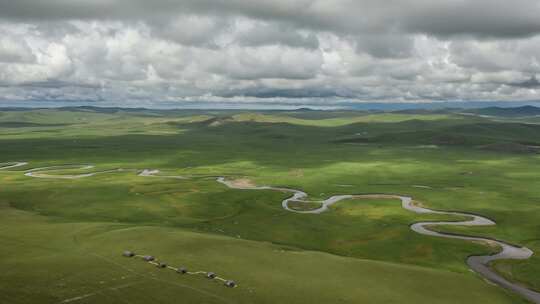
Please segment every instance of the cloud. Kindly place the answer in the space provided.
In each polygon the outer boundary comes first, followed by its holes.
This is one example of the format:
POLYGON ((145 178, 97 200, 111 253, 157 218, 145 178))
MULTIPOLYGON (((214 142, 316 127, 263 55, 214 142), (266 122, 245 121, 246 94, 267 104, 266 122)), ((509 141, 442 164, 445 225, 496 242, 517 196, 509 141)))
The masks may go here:
POLYGON ((255 22, 243 20, 240 24, 243 29, 241 28, 235 38, 235 43, 242 46, 255 47, 273 45, 279 45, 299 48, 314 49, 319 49, 319 42, 315 34, 311 32, 300 31, 293 27, 279 23, 255 22))
POLYGON ((0 63, 26 63, 35 62, 36 58, 29 47, 24 41, 16 40, 12 37, 5 37, 0 37, 0 63))
POLYGON ((212 48, 217 48, 220 41, 227 32, 233 30, 234 24, 233 20, 224 18, 196 15, 180 15, 172 18, 157 20, 150 20, 148 23, 153 36, 160 37, 184 45, 198 46, 212 48))
POLYGON ((540 88, 540 80, 539 82, 534 74, 530 79, 521 82, 513 83, 509 84, 512 86, 527 88, 540 88))
POLYGON ((296 99, 363 101, 460 100, 540 100, 540 88, 536 77, 540 74, 540 4, 535 0, 476 0, 472 1, 452 0, 437 1, 423 0, 386 1, 364 0, 278 0, 274 1, 150 0, 49 0, 0 0, 0 99, 7 100, 141 100, 166 101, 239 99, 288 101, 296 99))

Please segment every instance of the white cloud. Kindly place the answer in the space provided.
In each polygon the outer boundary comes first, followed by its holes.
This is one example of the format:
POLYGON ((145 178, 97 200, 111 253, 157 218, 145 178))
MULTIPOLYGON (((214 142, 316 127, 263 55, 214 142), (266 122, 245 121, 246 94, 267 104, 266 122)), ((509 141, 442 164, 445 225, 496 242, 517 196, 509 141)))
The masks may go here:
POLYGON ((540 99, 540 90, 531 79, 540 76, 540 6, 536 1, 519 0, 515 2, 496 1, 504 10, 486 9, 495 5, 493 1, 441 1, 411 0, 396 2, 337 0, 331 1, 313 0, 257 2, 236 0, 226 1, 199 0, 195 1, 134 1, 0 0, 0 100, 82 99, 87 100, 243 100, 283 100, 306 99, 334 101, 475 100, 509 100, 540 99))

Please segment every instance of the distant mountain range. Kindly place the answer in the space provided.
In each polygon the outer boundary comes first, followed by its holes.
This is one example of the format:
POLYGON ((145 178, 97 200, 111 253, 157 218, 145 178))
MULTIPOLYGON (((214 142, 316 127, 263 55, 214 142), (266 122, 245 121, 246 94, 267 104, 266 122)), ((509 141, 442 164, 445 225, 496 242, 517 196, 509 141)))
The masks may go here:
MULTIPOLYGON (((460 108, 462 107, 434 108, 430 107, 422 108, 394 109, 390 107, 385 109, 374 109, 364 108, 344 109, 338 110, 342 112, 353 111, 377 113, 384 112, 390 112, 408 114, 448 114, 452 113, 484 116, 507 117, 529 117, 540 116, 540 107, 528 105, 513 107, 504 107, 494 106, 478 108, 460 108)), ((53 109, 65 111, 105 113, 134 113, 142 115, 158 115, 179 113, 177 114, 215 112, 224 113, 229 112, 233 113, 242 112, 284 112, 324 112, 329 110, 319 110, 303 107, 293 110, 273 110, 225 109, 165 109, 135 108, 111 107, 83 106, 70 106, 68 107, 58 107, 53 109)), ((38 107, 34 108, 20 107, 0 107, 0 111, 22 111, 42 109, 47 109, 47 107, 38 107)))
POLYGON ((461 112, 466 113, 480 115, 492 116, 513 117, 521 117, 540 116, 540 108, 533 106, 522 106, 520 107, 509 108, 495 107, 491 107, 475 109, 469 109, 461 112))

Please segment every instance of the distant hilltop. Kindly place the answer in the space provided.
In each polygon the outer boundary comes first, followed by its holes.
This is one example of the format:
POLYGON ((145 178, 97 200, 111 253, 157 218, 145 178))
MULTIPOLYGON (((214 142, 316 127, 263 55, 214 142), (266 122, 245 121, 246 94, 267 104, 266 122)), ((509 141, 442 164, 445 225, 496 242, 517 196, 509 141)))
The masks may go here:
POLYGON ((74 106, 46 107, 47 103, 36 103, 32 106, 19 106, 11 107, 0 103, 0 111, 21 111, 54 109, 62 111, 83 112, 106 113, 112 114, 119 113, 135 113, 141 115, 157 116, 166 114, 177 113, 181 114, 192 113, 194 114, 211 112, 220 113, 224 113, 265 112, 269 111, 282 112, 311 112, 315 113, 328 112, 347 112, 351 111, 375 113, 390 112, 405 114, 461 114, 483 116, 508 117, 529 117, 540 116, 540 106, 518 104, 518 105, 511 107, 509 101, 503 105, 492 106, 493 103, 462 103, 454 102, 450 103, 444 102, 441 103, 386 104, 380 103, 358 104, 348 104, 333 109, 315 108, 307 106, 301 106, 297 108, 283 109, 278 108, 274 109, 270 108, 255 109, 251 108, 219 108, 218 106, 210 108, 183 107, 175 108, 132 107, 112 106, 102 106, 86 105, 74 106))
POLYGON ((493 107, 474 109, 467 110, 465 113, 469 113, 479 115, 495 116, 514 117, 536 116, 540 116, 540 108, 538 107, 527 105, 528 106, 515 107, 511 108, 493 107))

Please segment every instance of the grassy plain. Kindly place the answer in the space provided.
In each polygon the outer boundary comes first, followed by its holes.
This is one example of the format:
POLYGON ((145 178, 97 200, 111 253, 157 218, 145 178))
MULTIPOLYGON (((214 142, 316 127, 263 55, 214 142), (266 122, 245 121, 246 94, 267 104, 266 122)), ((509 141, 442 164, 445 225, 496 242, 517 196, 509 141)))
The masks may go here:
MULTIPOLYGON (((409 230, 412 222, 450 217, 418 215, 403 210, 397 200, 349 200, 335 205, 330 212, 319 215, 293 214, 282 209, 280 203, 287 194, 270 191, 231 190, 215 182, 215 176, 246 177, 255 183, 302 189, 315 200, 336 194, 397 193, 410 195, 431 208, 481 213, 497 221, 497 227, 455 228, 451 231, 499 238, 540 251, 540 155, 533 149, 516 149, 540 144, 540 126, 451 113, 384 113, 299 111, 254 113, 219 111, 104 111, 73 109, 68 110, 0 111, 0 162, 27 161, 29 166, 0 171, 0 271, 0 303, 59 303, 68 299, 80 303, 170 303, 175 298, 194 303, 305 303, 309 302, 334 303, 516 303, 522 300, 484 281, 465 267, 466 256, 497 250, 480 244, 422 236, 409 230), (239 281, 239 288, 229 289, 199 277, 183 277, 119 255, 125 248, 156 255, 171 263, 215 272, 239 281), (74 180, 39 179, 23 176, 24 169, 63 164, 95 164, 91 171, 126 170, 74 180), (161 175, 184 175, 188 180, 137 176, 138 171, 147 168, 161 169, 161 175)), ((536 255, 528 261, 497 263, 496 268, 510 279, 540 290, 540 258, 536 255)), ((54 174, 76 174, 85 170, 57 170, 54 174)))

